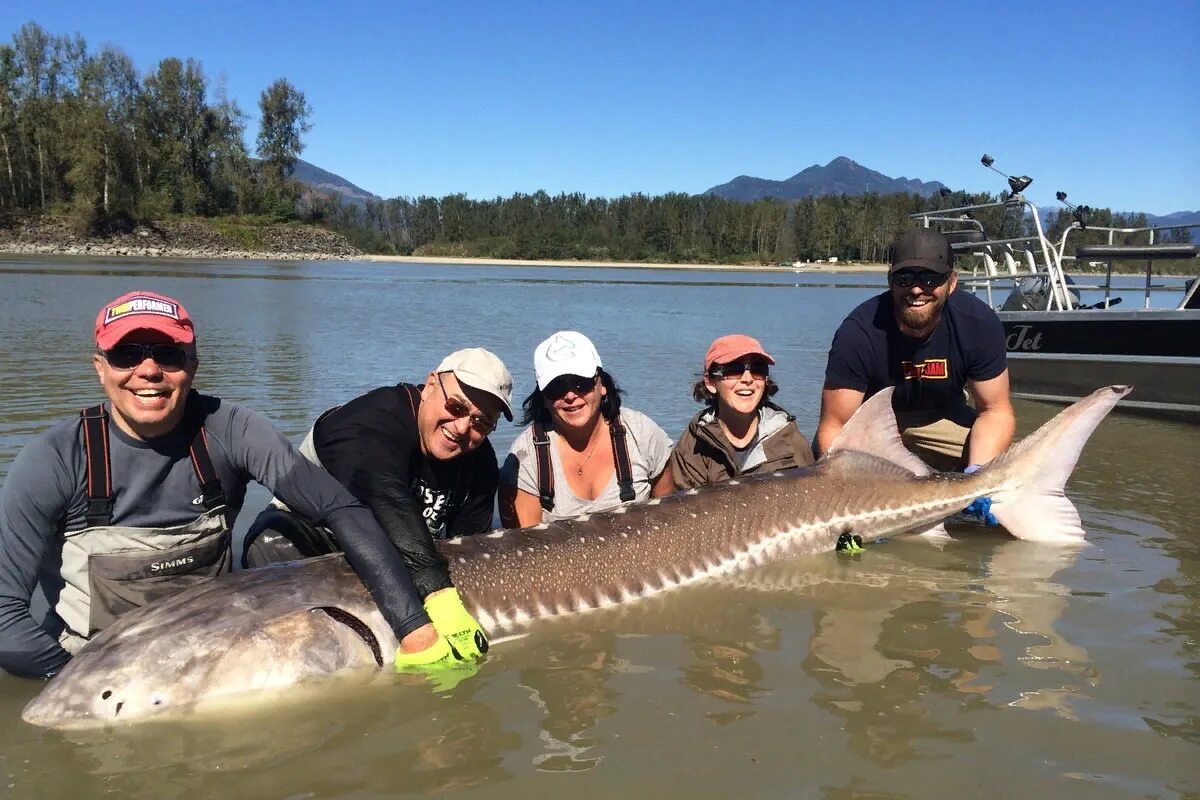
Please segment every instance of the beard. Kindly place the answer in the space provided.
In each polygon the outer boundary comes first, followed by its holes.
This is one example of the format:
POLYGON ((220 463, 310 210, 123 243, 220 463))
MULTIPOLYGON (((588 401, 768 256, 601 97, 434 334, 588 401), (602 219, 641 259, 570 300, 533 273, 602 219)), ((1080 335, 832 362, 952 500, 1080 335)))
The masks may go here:
POLYGON ((895 307, 897 319, 902 329, 906 329, 924 334, 928 334, 936 324, 947 301, 947 295, 933 296, 932 301, 918 307, 911 307, 901 298, 895 300, 895 307))

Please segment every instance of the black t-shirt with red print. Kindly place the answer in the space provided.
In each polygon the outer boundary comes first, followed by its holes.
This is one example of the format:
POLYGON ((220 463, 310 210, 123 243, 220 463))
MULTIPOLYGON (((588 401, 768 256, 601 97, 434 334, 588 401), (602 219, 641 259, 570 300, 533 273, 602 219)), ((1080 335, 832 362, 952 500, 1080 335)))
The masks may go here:
POLYGON ((1006 346, 1002 322, 990 307, 969 293, 956 290, 950 294, 937 326, 926 340, 913 339, 901 333, 896 322, 891 294, 884 292, 862 303, 847 316, 836 333, 830 349, 825 378, 825 388, 846 388, 861 391, 868 397, 889 386, 896 386, 892 405, 896 412, 922 411, 946 411, 964 406, 963 389, 968 381, 985 381, 998 377, 1006 368, 1006 346))

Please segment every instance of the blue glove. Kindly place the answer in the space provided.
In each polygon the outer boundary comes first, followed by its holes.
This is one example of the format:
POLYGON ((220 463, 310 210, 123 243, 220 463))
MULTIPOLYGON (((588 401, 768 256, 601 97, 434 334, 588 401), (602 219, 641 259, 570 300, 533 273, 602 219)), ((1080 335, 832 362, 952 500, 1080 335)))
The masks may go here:
MULTIPOLYGON (((977 524, 989 527, 997 527, 1000 523, 991 510, 992 501, 990 497, 976 498, 972 503, 962 510, 961 514, 977 524)), ((964 474, 972 474, 982 469, 980 464, 972 464, 963 470, 964 474)))

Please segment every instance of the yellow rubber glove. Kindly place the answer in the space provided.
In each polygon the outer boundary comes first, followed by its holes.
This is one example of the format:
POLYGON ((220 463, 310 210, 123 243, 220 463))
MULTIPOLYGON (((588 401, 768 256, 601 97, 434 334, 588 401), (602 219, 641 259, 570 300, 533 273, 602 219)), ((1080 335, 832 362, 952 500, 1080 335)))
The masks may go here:
POLYGON ((466 660, 456 651, 444 637, 439 636, 435 644, 421 651, 410 653, 397 649, 395 656, 395 671, 399 673, 422 674, 430 680, 436 692, 445 692, 451 690, 461 682, 478 672, 478 665, 472 660, 466 660))
POLYGON ((487 653, 489 645, 486 635, 478 623, 467 611, 456 588, 451 587, 437 591, 426 597, 424 605, 430 619, 440 635, 446 639, 453 650, 464 660, 473 661, 479 660, 487 653))

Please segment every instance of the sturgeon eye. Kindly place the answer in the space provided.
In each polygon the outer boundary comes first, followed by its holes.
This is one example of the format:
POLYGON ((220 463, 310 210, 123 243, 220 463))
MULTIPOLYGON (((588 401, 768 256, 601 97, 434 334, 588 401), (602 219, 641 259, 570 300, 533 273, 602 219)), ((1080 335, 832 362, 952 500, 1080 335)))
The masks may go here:
POLYGON ((106 700, 112 696, 112 692, 109 690, 104 690, 101 695, 102 700, 106 700))

